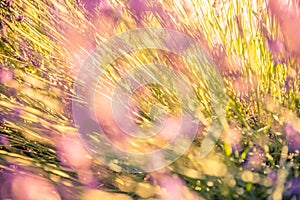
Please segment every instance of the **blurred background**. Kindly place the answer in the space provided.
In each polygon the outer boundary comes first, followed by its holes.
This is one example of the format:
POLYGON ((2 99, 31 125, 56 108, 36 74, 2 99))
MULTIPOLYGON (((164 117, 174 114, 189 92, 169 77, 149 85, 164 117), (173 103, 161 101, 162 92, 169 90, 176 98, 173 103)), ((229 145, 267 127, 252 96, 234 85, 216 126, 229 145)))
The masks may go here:
MULTIPOLYGON (((236 199, 300 199, 299 157, 300 143, 300 94, 299 87, 300 25, 299 0, 293 0, 144 0, 0 0, 0 199, 26 200, 91 199, 136 200, 157 199, 161 200, 236 199), (206 157, 200 159, 199 150, 211 119, 211 97, 207 94, 208 86, 203 77, 193 76, 187 63, 176 55, 158 50, 144 50, 133 52, 128 56, 119 58, 107 70, 98 89, 103 95, 110 95, 120 77, 120 71, 131 68, 136 62, 148 63, 154 60, 172 67, 188 78, 197 95, 198 102, 194 109, 199 115, 199 126, 197 135, 189 149, 177 160, 169 166, 153 172, 132 174, 126 172, 126 166, 118 164, 118 159, 106 166, 98 161, 83 145, 72 116, 72 99, 75 93, 73 87, 79 69, 91 51, 100 44, 115 35, 125 31, 145 27, 160 27, 179 31, 191 37, 201 45, 212 59, 220 73, 226 89, 226 110, 227 124, 223 128, 222 134, 215 147, 206 157)), ((177 113, 178 103, 161 88, 154 86, 136 92, 132 100, 133 118, 141 126, 153 121, 150 109, 152 105, 161 104, 170 116, 162 132, 163 137, 143 143, 119 136, 113 125, 110 107, 103 103, 95 110, 98 120, 111 140, 123 148, 137 152, 149 151, 164 145, 177 129, 178 123, 177 113)), ((99 101, 109 103, 109 99, 99 97, 99 101)))

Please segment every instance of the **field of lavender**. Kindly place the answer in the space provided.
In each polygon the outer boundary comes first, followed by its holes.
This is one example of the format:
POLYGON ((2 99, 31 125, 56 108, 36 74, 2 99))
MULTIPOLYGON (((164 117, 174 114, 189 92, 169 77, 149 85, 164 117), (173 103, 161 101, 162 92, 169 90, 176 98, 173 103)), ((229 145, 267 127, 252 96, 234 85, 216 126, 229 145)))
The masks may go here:
POLYGON ((300 74, 300 0, 75 0, 0 0, 0 199, 7 200, 78 200, 140 200, 265 199, 300 199, 300 118, 300 74), (167 39, 164 35, 146 39, 141 37, 136 41, 129 37, 129 41, 134 41, 132 45, 148 44, 148 48, 138 48, 120 56, 116 56, 124 46, 117 40, 110 46, 112 39, 126 31, 131 33, 135 30, 155 30, 175 30, 181 37, 167 41, 167 46, 174 51, 167 51, 162 43, 167 39), (147 84, 134 90, 127 102, 128 117, 120 113, 123 108, 115 106, 122 95, 116 85, 123 81, 123 88, 129 87, 124 77, 128 71, 146 83, 147 75, 156 75, 162 84, 147 84), (143 133, 157 123, 164 120, 164 125, 157 135, 135 137, 132 130, 129 135, 121 134, 127 126, 127 117, 143 133), (180 48, 185 48, 184 37, 201 47, 201 53, 191 50, 187 52, 189 62, 178 54, 180 48), (91 106, 95 122, 104 130, 101 134, 94 132, 87 116, 91 106), (160 67, 150 67, 150 63, 159 63, 177 72, 172 80, 160 67), (204 156, 200 156, 201 148, 207 146, 210 134, 215 136, 211 141, 214 146, 204 156), (218 106, 224 108, 224 119, 220 120, 221 128, 211 124, 219 117, 218 106), (87 61, 92 58, 93 63, 108 66, 102 71, 96 67, 93 72, 87 61), (91 104, 85 95, 93 83, 95 88, 91 104), (194 99, 183 95, 182 99, 177 97, 189 89, 195 93, 194 99), (179 138, 172 148, 161 153, 162 148, 173 142, 175 138, 179 138), (112 149, 116 146, 126 153, 115 156, 112 149), (190 124, 190 120, 197 125, 197 129, 186 129, 183 125, 190 124), (83 65, 87 67, 91 79, 85 79, 83 65), (147 152, 160 152, 147 161, 147 152), (182 113, 194 114, 197 118, 184 118, 182 113), (221 103, 216 100, 220 96, 211 94, 217 90, 221 93, 221 103), (180 83, 177 75, 187 81, 187 87, 180 83), (81 124, 90 123, 86 126, 83 137, 81 124), (96 48, 105 53, 94 56, 96 48), (198 70, 196 66, 207 66, 205 71, 198 70), (135 66, 145 66, 139 71, 134 71, 135 66), (104 143, 102 137, 108 138, 111 143, 104 143), (175 81, 179 89, 171 90, 175 81), (76 111, 78 104, 89 110, 80 109, 76 111), (201 57, 203 63, 195 60, 196 56, 201 57), (147 69, 145 75, 138 74, 147 69))

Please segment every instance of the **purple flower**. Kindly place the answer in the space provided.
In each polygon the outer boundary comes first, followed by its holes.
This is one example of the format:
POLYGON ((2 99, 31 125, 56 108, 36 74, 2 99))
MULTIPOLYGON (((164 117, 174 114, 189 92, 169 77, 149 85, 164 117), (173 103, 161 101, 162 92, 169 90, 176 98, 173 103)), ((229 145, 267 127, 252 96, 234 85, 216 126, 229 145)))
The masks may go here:
POLYGON ((287 187, 285 191, 285 196, 286 196, 290 197, 295 196, 297 200, 298 199, 300 198, 300 181, 299 176, 298 178, 294 178, 291 180, 290 181, 287 185, 287 187))
POLYGON ((298 129, 297 131, 297 124, 293 123, 287 123, 284 127, 284 129, 286 136, 287 143, 289 147, 290 150, 293 151, 300 150, 300 134, 298 129))
POLYGON ((7 83, 11 80, 12 80, 13 76, 13 73, 11 71, 4 69, 0 69, 0 81, 2 84, 6 84, 7 83))
POLYGON ((161 189, 158 195, 158 199, 161 200, 165 200, 184 199, 203 200, 203 198, 199 196, 192 191, 188 189, 185 182, 180 177, 174 176, 171 173, 164 169, 163 168, 160 172, 156 172, 152 175, 154 179, 157 183, 158 185, 161 189))
POLYGON ((269 49, 272 51, 270 52, 277 53, 282 53, 284 49, 283 43, 278 39, 274 40, 268 39, 268 43, 269 49))
POLYGON ((286 51, 284 45, 280 39, 278 38, 274 40, 268 38, 268 46, 274 61, 275 65, 286 62, 286 58, 285 60, 284 55, 287 59, 289 57, 289 53, 287 52, 286 51))
POLYGON ((299 15, 300 17, 299 6, 299 1, 291 0, 268 0, 268 8, 270 12, 271 15, 275 17, 278 21, 285 40, 284 41, 285 45, 290 52, 297 57, 299 57, 300 55, 300 39, 299 35, 300 29, 300 20, 299 15))
POLYGON ((293 83, 294 79, 292 77, 288 76, 285 80, 284 86, 287 92, 288 93, 289 93, 293 85, 293 83))
POLYGON ((13 199, 17 200, 28 199, 43 199, 60 200, 61 198, 57 191, 57 189, 52 185, 50 181, 46 180, 46 179, 36 175, 18 175, 13 178, 11 186, 11 190, 13 199))
POLYGON ((277 180, 278 176, 276 171, 275 170, 271 170, 268 174, 268 177, 274 184, 277 180))
POLYGON ((253 169, 257 169, 261 168, 264 162, 265 162, 265 158, 266 158, 264 150, 262 148, 255 146, 254 146, 250 152, 248 154, 246 158, 245 167, 245 168, 253 170, 253 169))
POLYGON ((86 10, 90 12, 92 15, 97 13, 96 12, 97 8, 101 11, 106 11, 110 9, 109 3, 105 0, 82 0, 82 1, 84 5, 86 10))
POLYGON ((185 185, 183 181, 179 178, 178 177, 166 176, 168 177, 163 177, 161 181, 160 180, 160 185, 164 190, 164 192, 160 195, 160 199, 163 200, 179 199, 184 195, 183 192, 183 188, 185 185))
POLYGON ((7 136, 3 135, 1 135, 0 138, 1 145, 2 144, 5 146, 9 146, 9 142, 7 136))

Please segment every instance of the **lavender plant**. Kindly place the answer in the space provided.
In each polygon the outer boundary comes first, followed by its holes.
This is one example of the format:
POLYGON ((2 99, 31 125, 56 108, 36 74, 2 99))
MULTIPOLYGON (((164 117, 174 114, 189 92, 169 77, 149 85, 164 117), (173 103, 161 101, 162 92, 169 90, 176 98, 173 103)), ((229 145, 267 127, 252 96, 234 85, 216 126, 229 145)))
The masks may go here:
POLYGON ((299 40, 298 36, 299 12, 299 3, 295 0, 258 0, 226 1, 182 0, 152 1, 118 0, 104 1, 83 0, 79 1, 63 0, 1 0, 0 5, 0 111, 0 199, 7 199, 139 199, 300 199, 299 168, 299 146, 300 142, 299 113, 299 40), (199 150, 208 130, 208 126, 212 119, 211 103, 213 99, 208 94, 209 86, 202 76, 193 71, 193 64, 187 62, 177 55, 160 50, 147 49, 132 52, 119 58, 108 67, 97 90, 102 96, 98 96, 100 104, 95 113, 110 139, 118 146, 134 152, 145 152, 154 150, 166 144, 176 131, 179 123, 176 117, 180 109, 178 101, 171 92, 157 85, 153 85, 135 92, 131 101, 133 120, 142 127, 152 123, 155 119, 151 109, 152 105, 161 105, 172 117, 168 118, 166 128, 162 130, 163 136, 144 142, 137 140, 132 141, 118 135, 112 122, 111 108, 107 106, 110 102, 104 96, 109 96, 114 87, 128 69, 135 65, 157 62, 171 67, 187 78, 194 89, 198 100, 192 109, 199 114, 199 125, 197 134, 188 150, 170 165, 162 169, 147 173, 129 173, 125 171, 129 166, 115 159, 107 158, 113 160, 108 166, 95 158, 79 137, 78 127, 74 121, 72 113, 72 99, 84 103, 84 99, 75 98, 74 84, 81 67, 92 50, 119 33, 144 27, 158 27, 175 30, 190 36, 203 47, 218 69, 226 88, 226 122, 214 149, 202 159, 199 155, 199 150))

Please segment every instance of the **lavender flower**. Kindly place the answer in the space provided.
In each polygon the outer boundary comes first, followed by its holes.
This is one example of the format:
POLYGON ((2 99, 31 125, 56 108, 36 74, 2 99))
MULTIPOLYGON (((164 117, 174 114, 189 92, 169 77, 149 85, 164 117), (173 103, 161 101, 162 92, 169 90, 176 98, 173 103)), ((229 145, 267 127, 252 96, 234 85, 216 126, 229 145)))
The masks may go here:
POLYGON ((291 0, 269 0, 268 3, 268 7, 271 15, 275 17, 278 21, 282 32, 284 37, 284 41, 285 45, 290 52, 297 57, 299 57, 300 55, 300 39, 299 35, 300 29, 300 22, 299 15, 300 17, 299 8, 299 1, 291 0))
POLYGON ((293 123, 287 123, 284 128, 285 133, 286 135, 287 143, 289 147, 290 150, 293 151, 300 150, 300 134, 298 129, 297 131, 297 124, 293 123))

